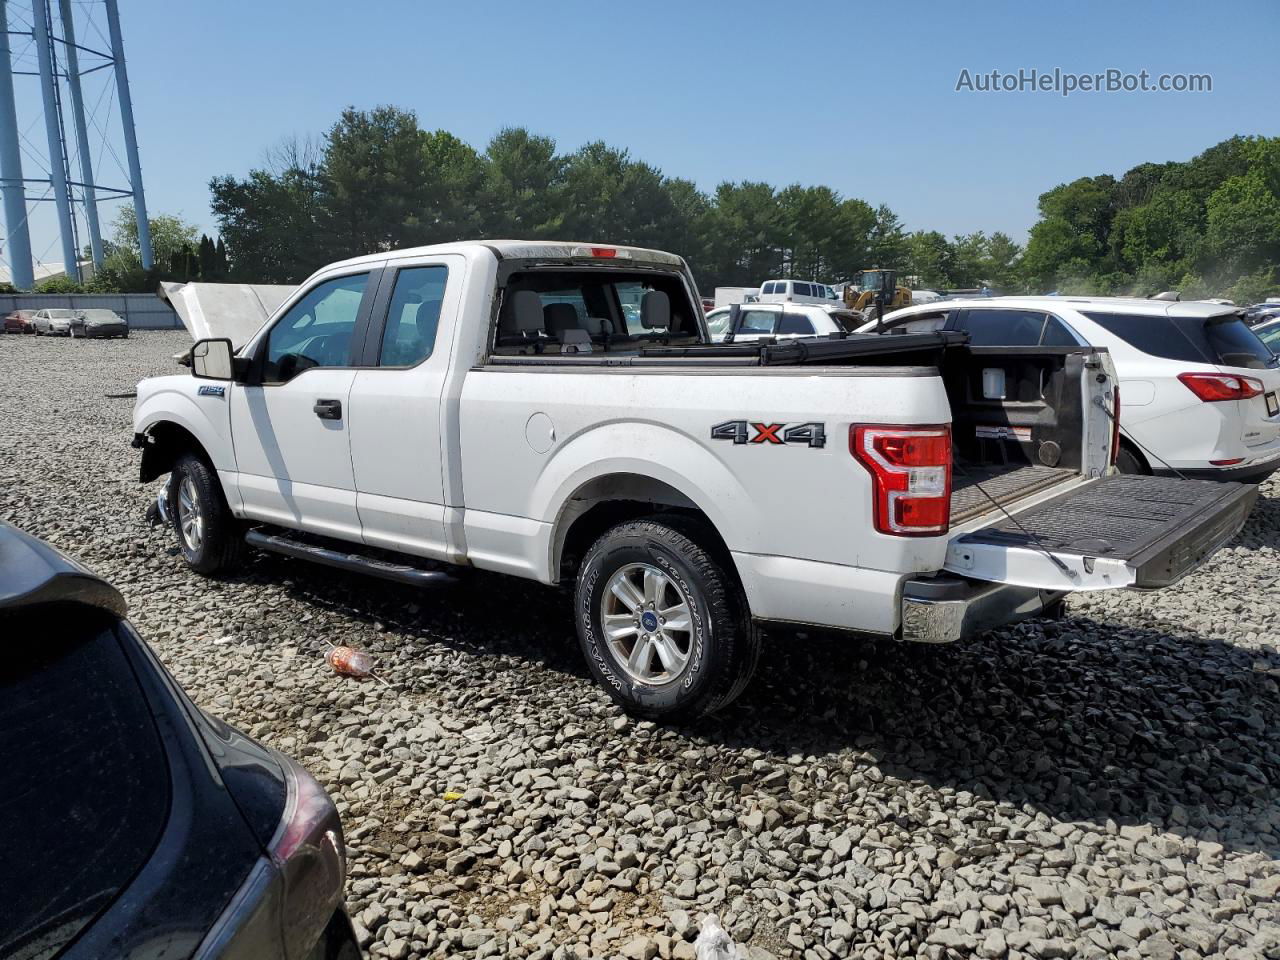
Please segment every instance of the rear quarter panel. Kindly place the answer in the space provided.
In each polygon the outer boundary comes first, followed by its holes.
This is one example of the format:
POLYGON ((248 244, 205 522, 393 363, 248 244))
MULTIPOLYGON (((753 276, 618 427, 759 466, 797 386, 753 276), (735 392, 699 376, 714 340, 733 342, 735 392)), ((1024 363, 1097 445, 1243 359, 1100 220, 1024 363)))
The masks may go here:
POLYGON ((906 539, 880 536, 872 530, 870 476, 848 453, 850 423, 945 423, 951 418, 941 379, 920 368, 752 368, 750 372, 491 367, 468 373, 460 403, 460 434, 468 548, 476 564, 552 580, 552 531, 575 492, 594 478, 631 473, 668 483, 706 514, 732 551, 904 572, 940 569, 945 551, 945 538, 906 539), (713 426, 735 420, 768 424, 822 423, 826 445, 738 443, 711 438, 713 426), (498 557, 507 541, 520 557, 498 557))

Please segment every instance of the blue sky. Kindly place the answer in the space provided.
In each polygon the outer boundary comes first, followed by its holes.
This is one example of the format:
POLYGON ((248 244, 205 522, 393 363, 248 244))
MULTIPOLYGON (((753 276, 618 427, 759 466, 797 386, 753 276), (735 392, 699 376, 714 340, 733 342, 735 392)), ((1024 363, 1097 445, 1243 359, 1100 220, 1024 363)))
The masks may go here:
MULTIPOLYGON (((443 3, 403 0, 218 1, 124 0, 121 6, 148 201, 152 212, 178 213, 212 232, 206 183, 214 174, 245 174, 282 136, 322 133, 344 106, 390 103, 417 111, 423 127, 447 129, 480 148, 503 125, 522 125, 555 138, 564 151, 598 137, 708 190, 722 180, 824 183, 848 195, 891 206, 911 229, 1004 231, 1023 241, 1042 191, 1081 175, 1122 172, 1141 161, 1184 160, 1233 133, 1280 135, 1276 64, 1280 3, 1256 0, 1209 6, 1192 2, 933 3, 791 2, 527 2, 443 3), (1081 74, 1105 70, 1212 74, 1212 93, 956 93, 958 74, 1056 68, 1081 74)), ((38 223, 34 244, 40 254, 51 234, 38 223)))

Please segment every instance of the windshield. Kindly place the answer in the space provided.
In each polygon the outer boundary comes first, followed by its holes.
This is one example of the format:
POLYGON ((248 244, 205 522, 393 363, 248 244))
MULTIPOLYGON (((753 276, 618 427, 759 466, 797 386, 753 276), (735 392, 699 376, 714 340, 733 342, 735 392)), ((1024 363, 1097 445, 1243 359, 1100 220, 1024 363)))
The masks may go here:
POLYGON ((861 278, 860 287, 861 291, 876 291, 881 289, 884 283, 884 274, 880 271, 864 271, 861 278))
POLYGON ((67 309, 52 309, 48 311, 48 316, 52 319, 73 319, 76 315, 75 311, 67 309))
POLYGON ((121 318, 113 311, 106 309, 89 309, 82 312, 85 318, 91 320, 116 322, 121 318))

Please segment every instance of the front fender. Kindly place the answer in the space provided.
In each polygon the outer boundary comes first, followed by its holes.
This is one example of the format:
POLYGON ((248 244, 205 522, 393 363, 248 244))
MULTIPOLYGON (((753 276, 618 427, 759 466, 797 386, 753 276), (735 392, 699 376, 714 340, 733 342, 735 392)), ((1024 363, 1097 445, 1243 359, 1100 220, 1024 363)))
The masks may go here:
POLYGON ((555 527, 574 494, 591 481, 611 475, 629 474, 660 481, 682 494, 707 516, 731 550, 753 551, 760 530, 742 519, 752 516, 749 493, 725 464, 690 436, 658 423, 632 422, 601 423, 573 437, 557 447, 540 474, 530 497, 530 516, 555 527))
POLYGON ((148 434, 160 423, 168 422, 182 428, 192 435, 204 450, 215 470, 234 473, 236 466, 230 432, 228 395, 235 385, 226 384, 222 395, 199 395, 200 380, 187 376, 176 376, 141 382, 134 411, 134 434, 148 434))

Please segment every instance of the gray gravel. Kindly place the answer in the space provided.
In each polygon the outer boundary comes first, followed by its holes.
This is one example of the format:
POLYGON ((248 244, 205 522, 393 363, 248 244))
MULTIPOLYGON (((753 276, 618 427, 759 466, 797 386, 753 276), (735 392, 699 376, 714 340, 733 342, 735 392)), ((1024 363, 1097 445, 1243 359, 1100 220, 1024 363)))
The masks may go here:
POLYGON ((702 915, 714 910, 751 957, 1280 958, 1280 624, 1280 484, 1269 483, 1243 536, 1178 587, 1153 594, 1097 594, 1072 601, 1070 620, 1026 624, 948 648, 924 649, 823 637, 778 636, 768 645, 756 683, 731 711, 699 728, 667 729, 626 719, 585 674, 562 593, 482 574, 442 592, 421 593, 262 556, 235 580, 210 582, 186 571, 169 534, 146 527, 142 513, 155 488, 138 485, 136 452, 129 448, 131 401, 103 397, 166 370, 186 335, 139 333, 125 342, 0 337, 0 515, 79 556, 126 592, 133 620, 198 703, 307 764, 340 803, 350 850, 349 907, 373 957, 689 958, 702 915), (386 683, 335 677, 322 660, 326 640, 373 650, 386 683))

